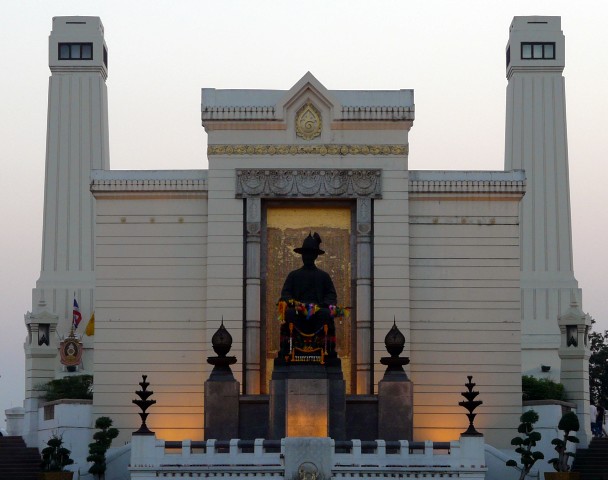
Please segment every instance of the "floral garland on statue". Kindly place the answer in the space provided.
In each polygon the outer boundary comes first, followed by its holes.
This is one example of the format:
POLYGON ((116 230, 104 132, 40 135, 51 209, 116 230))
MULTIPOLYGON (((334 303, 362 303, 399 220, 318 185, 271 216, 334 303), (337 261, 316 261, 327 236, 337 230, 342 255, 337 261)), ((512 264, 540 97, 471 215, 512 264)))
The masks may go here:
MULTIPOLYGON (((285 323, 285 315, 288 308, 293 308, 296 310, 296 314, 305 316, 308 319, 315 314, 322 308, 317 304, 311 303, 307 304, 291 299, 289 300, 280 300, 277 305, 278 309, 278 318, 281 323, 285 323)), ((329 305, 328 308, 330 312, 330 316, 333 318, 344 317, 348 317, 350 314, 350 307, 345 307, 334 305, 329 305)))

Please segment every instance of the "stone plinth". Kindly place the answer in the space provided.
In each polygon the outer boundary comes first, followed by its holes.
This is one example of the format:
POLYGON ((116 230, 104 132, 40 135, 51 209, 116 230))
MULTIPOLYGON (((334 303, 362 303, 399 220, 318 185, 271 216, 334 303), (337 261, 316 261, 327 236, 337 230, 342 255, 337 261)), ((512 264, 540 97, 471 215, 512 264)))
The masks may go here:
POLYGON ((287 437, 329 437, 329 402, 328 393, 329 387, 327 379, 286 379, 286 431, 287 437))
POLYGON ((230 439, 239 438, 239 398, 240 386, 239 382, 233 379, 219 381, 210 379, 205 382, 205 409, 204 413, 205 431, 205 439, 229 440, 230 439))
POLYGON ((383 440, 405 440, 412 441, 413 437, 413 384, 404 374, 403 377, 392 378, 388 379, 386 377, 378 383, 378 437, 383 440))
POLYGON ((271 382, 270 390, 269 438, 279 439, 285 437, 331 437, 335 439, 345 439, 345 383, 342 377, 340 361, 335 358, 330 365, 284 365, 276 363, 271 382))

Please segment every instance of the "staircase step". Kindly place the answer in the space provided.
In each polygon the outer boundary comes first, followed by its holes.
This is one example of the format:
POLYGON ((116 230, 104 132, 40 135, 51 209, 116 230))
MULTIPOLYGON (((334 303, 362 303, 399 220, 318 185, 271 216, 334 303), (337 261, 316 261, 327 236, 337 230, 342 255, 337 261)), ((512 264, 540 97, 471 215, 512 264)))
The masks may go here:
POLYGON ((37 448, 28 448, 25 443, 22 437, 7 436, 5 437, 0 437, 0 479, 21 480, 38 480, 40 469, 40 455, 37 448))
POLYGON ((573 471, 580 472, 582 480, 608 480, 608 438, 594 438, 587 449, 581 449, 577 450, 573 466, 573 471))

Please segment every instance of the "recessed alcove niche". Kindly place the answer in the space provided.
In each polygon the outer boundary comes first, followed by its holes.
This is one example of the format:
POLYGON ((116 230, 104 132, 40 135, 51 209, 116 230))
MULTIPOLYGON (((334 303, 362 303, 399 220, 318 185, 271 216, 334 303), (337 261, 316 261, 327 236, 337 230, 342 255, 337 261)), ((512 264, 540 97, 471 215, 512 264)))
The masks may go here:
MULTIPOLYGON (((284 280, 289 272, 301 266, 301 257, 293 251, 311 231, 319 233, 323 241, 322 246, 326 253, 318 258, 317 265, 331 275, 337 290, 339 305, 349 308, 347 316, 336 320, 336 330, 338 354, 341 359, 347 393, 356 393, 357 364, 370 362, 371 321, 358 322, 357 313, 371 319, 371 252, 372 198, 381 198, 381 169, 328 169, 318 168, 286 170, 272 169, 237 169, 237 197, 245 198, 246 218, 246 278, 248 284, 255 282, 254 271, 259 268, 259 289, 247 289, 245 300, 247 312, 260 311, 260 334, 259 364, 260 392, 267 394, 274 361, 278 354, 279 328, 276 307, 284 280), (360 305, 367 307, 367 311, 362 313, 360 305), (358 350, 356 344, 368 346, 358 350)), ((247 358, 253 358, 254 352, 246 352, 247 358)))

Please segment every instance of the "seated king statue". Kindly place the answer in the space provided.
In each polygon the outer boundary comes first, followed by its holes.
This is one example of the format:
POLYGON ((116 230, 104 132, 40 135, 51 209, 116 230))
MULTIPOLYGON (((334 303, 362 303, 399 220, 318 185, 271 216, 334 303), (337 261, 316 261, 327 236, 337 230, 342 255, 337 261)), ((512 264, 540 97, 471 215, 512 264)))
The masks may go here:
POLYGON ((318 256, 326 253, 320 248, 321 240, 319 234, 315 232, 304 239, 302 246, 293 250, 302 256, 303 267, 289 273, 282 289, 279 304, 279 316, 282 321, 279 358, 283 359, 287 362, 303 362, 324 363, 326 357, 336 358, 336 340, 334 318, 336 312, 337 294, 330 275, 316 266, 315 261, 318 256))

